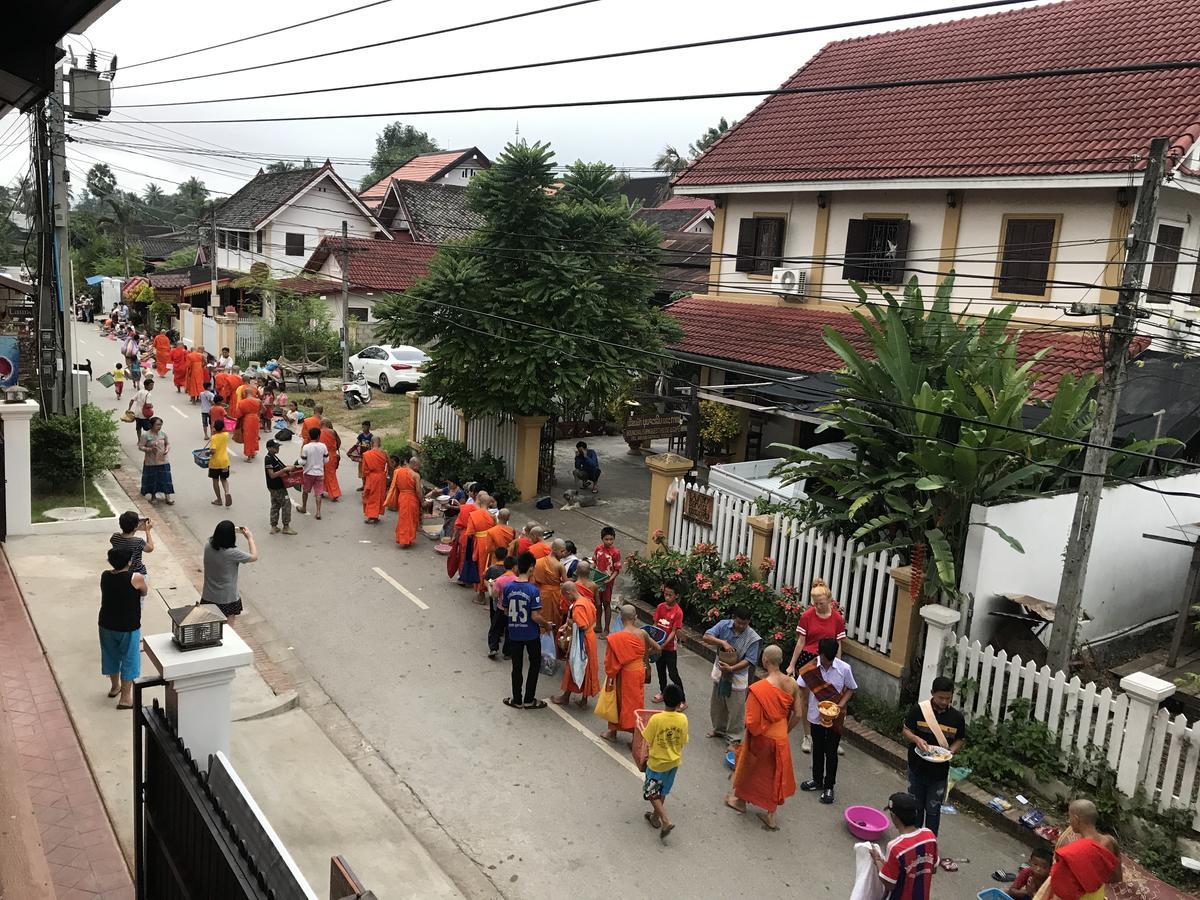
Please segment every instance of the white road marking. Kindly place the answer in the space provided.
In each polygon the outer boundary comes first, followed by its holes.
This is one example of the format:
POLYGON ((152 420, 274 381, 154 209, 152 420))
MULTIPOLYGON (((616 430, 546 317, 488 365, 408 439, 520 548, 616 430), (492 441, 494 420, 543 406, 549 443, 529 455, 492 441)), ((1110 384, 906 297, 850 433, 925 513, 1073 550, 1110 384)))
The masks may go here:
MULTIPOLYGON (((587 738, 596 746, 640 780, 644 777, 630 757, 617 750, 612 743, 607 741, 588 729, 557 704, 548 702, 548 706, 566 722, 587 738)), ((603 720, 597 719, 598 722, 603 720)))
POLYGON ((181 410, 172 403, 171 408, 184 418, 189 418, 188 414, 181 410))
POLYGON ((394 579, 379 567, 374 567, 373 571, 413 603, 421 610, 428 610, 429 608, 422 600, 394 579))

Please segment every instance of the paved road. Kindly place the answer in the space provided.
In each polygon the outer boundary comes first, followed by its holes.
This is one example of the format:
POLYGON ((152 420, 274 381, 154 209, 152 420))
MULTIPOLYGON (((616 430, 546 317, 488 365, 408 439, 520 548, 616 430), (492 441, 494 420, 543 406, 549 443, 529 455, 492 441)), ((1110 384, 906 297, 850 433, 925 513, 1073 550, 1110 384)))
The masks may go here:
MULTIPOLYGON (((500 703, 509 690, 509 665, 485 658, 486 611, 471 602, 469 592, 447 582, 443 563, 424 542, 405 552, 393 545, 392 524, 364 525, 351 469, 343 465, 345 500, 327 506, 322 521, 294 516, 297 537, 267 534, 268 501, 260 464, 233 460, 231 519, 254 529, 263 558, 244 572, 241 583, 248 602, 268 618, 327 692, 506 897, 605 896, 669 878, 671 895, 703 897, 766 894, 789 888, 804 897, 845 897, 853 880, 852 839, 841 824, 842 808, 855 802, 881 806, 889 793, 904 787, 899 775, 851 747, 842 759, 837 805, 820 806, 813 795, 797 794, 780 811, 781 832, 766 833, 752 815, 739 816, 720 803, 729 781, 721 747, 706 739, 709 664, 683 650, 679 668, 692 694, 691 739, 670 805, 678 827, 664 848, 644 822, 639 779, 624 744, 617 752, 593 736, 602 723, 589 711, 512 711, 500 703)), ((227 512, 213 507, 208 478, 191 463, 190 450, 202 443, 198 412, 166 379, 153 400, 172 440, 178 512, 195 535, 204 538, 227 512)), ((957 875, 939 874, 936 897, 973 897, 996 868, 1012 868, 1026 853, 1018 843, 963 815, 945 819, 942 854, 972 859, 957 875)), ((99 371, 116 359, 115 345, 85 327, 80 343, 99 371)), ((117 409, 114 397, 94 384, 97 405, 117 409)), ((133 440, 133 426, 122 426, 122 439, 131 466, 133 440)), ((800 781, 809 758, 797 751, 795 755, 800 781)))

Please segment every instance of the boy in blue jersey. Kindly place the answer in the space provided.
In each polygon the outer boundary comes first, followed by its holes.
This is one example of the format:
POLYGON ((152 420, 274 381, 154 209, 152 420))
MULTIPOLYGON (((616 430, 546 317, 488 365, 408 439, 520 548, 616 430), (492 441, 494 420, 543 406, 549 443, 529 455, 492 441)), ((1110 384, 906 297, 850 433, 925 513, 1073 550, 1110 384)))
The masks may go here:
POLYGON ((505 652, 512 660, 512 696, 503 700, 511 708, 542 709, 546 707, 545 701, 536 698, 540 661, 540 631, 549 625, 541 614, 540 589, 528 579, 536 561, 533 555, 527 551, 519 555, 517 567, 518 573, 516 580, 506 585, 501 596, 500 607, 507 619, 505 652), (524 692, 522 696, 522 669, 527 656, 530 670, 524 680, 524 692))

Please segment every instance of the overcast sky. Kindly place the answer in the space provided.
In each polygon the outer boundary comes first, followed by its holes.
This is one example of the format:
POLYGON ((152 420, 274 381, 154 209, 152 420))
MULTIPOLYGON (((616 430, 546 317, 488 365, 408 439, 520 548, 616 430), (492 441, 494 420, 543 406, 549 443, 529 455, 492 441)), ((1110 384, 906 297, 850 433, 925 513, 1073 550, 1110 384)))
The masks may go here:
MULTIPOLYGON (((156 86, 128 86, 328 51, 553 5, 554 0, 464 0, 451 4, 391 1, 360 12, 229 47, 144 66, 134 64, 361 5, 368 0, 213 0, 200 5, 171 0, 122 0, 81 37, 67 40, 78 51, 87 46, 119 56, 112 115, 104 122, 74 124, 68 129, 76 138, 207 148, 217 145, 270 157, 281 154, 366 159, 374 150, 374 137, 392 117, 338 121, 154 126, 135 121, 369 112, 775 88, 828 41, 886 29, 878 26, 543 69, 302 97, 151 108, 128 108, 132 104, 218 98, 394 79, 784 29, 935 7, 939 2, 862 2, 854 7, 773 0, 743 0, 731 5, 608 0, 511 22, 257 71, 156 86)), ((648 167, 665 143, 681 149, 721 116, 736 120, 755 105, 757 98, 558 110, 404 116, 402 120, 426 131, 447 149, 475 145, 494 158, 519 127, 522 139, 550 141, 560 162, 600 159, 622 167, 648 167)), ((256 162, 179 155, 176 150, 137 150, 162 159, 75 142, 68 147, 69 165, 79 176, 99 158, 113 164, 121 187, 138 191, 152 179, 169 191, 192 174, 220 193, 233 192, 259 168, 256 162)), ((23 144, 7 157, 0 146, 0 183, 7 183, 28 165, 23 144)), ((366 165, 339 163, 336 168, 354 185, 364 176, 366 165)), ((0 134, 15 123, 12 113, 0 123, 0 134)))

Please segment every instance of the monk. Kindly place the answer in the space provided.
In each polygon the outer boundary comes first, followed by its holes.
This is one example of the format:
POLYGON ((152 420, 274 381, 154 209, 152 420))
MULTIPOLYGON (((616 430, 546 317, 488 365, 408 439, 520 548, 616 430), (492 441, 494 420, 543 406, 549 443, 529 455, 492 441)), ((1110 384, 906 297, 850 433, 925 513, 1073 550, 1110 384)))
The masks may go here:
POLYGON ((336 471, 340 464, 340 453, 341 441, 333 427, 331 420, 323 417, 320 424, 320 439, 330 451, 325 464, 324 475, 324 484, 327 497, 332 502, 338 502, 341 495, 340 486, 337 479, 336 471))
POLYGON ((170 361, 171 347, 171 343, 165 332, 160 330, 153 341, 156 371, 160 378, 165 377, 168 371, 168 365, 170 361))
POLYGON ((535 560, 540 559, 551 554, 551 545, 546 543, 543 539, 544 529, 540 526, 534 525, 529 529, 526 550, 534 556, 535 560))
POLYGON ((249 394, 237 404, 238 421, 242 434, 245 461, 249 461, 254 458, 258 450, 259 445, 261 402, 255 395, 249 394))
POLYGON ((175 344, 170 353, 173 380, 177 393, 181 393, 186 385, 188 369, 188 351, 181 340, 175 344))
POLYGON ((1092 800, 1078 799, 1071 802, 1068 808, 1069 827, 1061 834, 1056 844, 1050 874, 1035 896, 1035 900, 1100 900, 1105 897, 1105 885, 1123 882, 1123 871, 1119 846, 1112 836, 1098 831, 1098 811, 1092 800))
POLYGON ((235 406, 250 393, 257 392, 253 384, 244 380, 235 366, 233 377, 235 385, 233 389, 233 402, 235 406))
POLYGON ((307 443, 307 436, 312 428, 320 429, 323 416, 323 406, 317 405, 313 409, 313 414, 304 418, 301 426, 300 433, 302 437, 301 443, 307 443))
POLYGON ((387 474, 389 465, 389 460, 381 448, 381 438, 374 436, 369 448, 363 451, 360 461, 360 469, 363 481, 362 498, 364 521, 369 524, 377 524, 383 513, 385 496, 388 492, 387 474))
POLYGON ((747 802, 763 810, 758 816, 766 830, 776 831, 776 809, 796 791, 789 736, 790 731, 801 721, 800 690, 796 681, 781 671, 783 652, 779 645, 770 645, 763 651, 761 661, 767 676, 751 685, 748 691, 745 710, 746 736, 736 750, 736 764, 732 781, 732 791, 725 799, 726 805, 741 813, 745 813, 747 802))
POLYGON ((489 511, 494 502, 486 491, 479 491, 475 498, 475 509, 467 517, 464 530, 463 557, 460 578, 461 583, 475 588, 478 595, 477 599, 482 603, 482 593, 479 589, 479 584, 484 580, 483 575, 490 563, 491 545, 488 532, 497 523, 489 511), (486 551, 481 558, 479 551, 482 547, 486 551))
POLYGON ((395 534, 396 543, 403 548, 410 547, 415 538, 420 520, 420 492, 419 459, 414 456, 405 464, 396 466, 386 501, 387 507, 398 510, 398 517, 395 534))
POLYGON ((205 365, 205 354, 197 350, 192 350, 187 355, 187 372, 186 389, 191 402, 196 403, 203 388, 205 365))
MULTIPOLYGON (((477 565, 481 573, 486 572, 490 558, 479 554, 486 548, 493 558, 501 547, 507 549, 514 540, 514 531, 508 524, 511 514, 510 509, 503 508, 498 511, 496 523, 487 530, 486 538, 477 539, 476 554, 477 565)), ((487 589, 486 580, 481 577, 475 588, 483 596, 487 589)))
POLYGON ((566 580, 566 571, 560 560, 566 553, 565 541, 556 538, 551 545, 541 544, 550 548, 550 554, 538 558, 530 577, 530 581, 538 586, 540 592, 543 619, 557 627, 562 624, 564 616, 561 599, 561 586, 566 580))
POLYGON ((561 707, 567 705, 573 693, 581 694, 576 706, 586 708, 588 698, 599 694, 597 639, 594 629, 596 611, 592 598, 583 598, 576 582, 566 582, 561 587, 561 598, 567 608, 565 616, 567 624, 572 630, 572 642, 583 640, 585 658, 582 678, 578 682, 570 660, 574 654, 569 654, 561 685, 563 693, 550 699, 561 707))
POLYGON ((458 513, 454 521, 454 529, 451 544, 451 550, 447 557, 447 573, 450 578, 458 577, 464 558, 467 521, 470 515, 476 508, 475 499, 477 495, 477 488, 474 482, 464 486, 468 497, 467 501, 460 504, 458 513))
POLYGON ((618 716, 618 720, 609 724, 607 730, 599 733, 601 737, 615 743, 619 731, 633 732, 636 723, 635 711, 645 707, 644 684, 646 660, 649 652, 661 652, 661 647, 637 625, 637 613, 634 606, 627 604, 620 609, 621 629, 608 636, 604 665, 607 680, 615 682, 618 716))
POLYGON ((595 582, 591 579, 592 569, 591 563, 586 560, 580 560, 575 570, 574 581, 580 598, 596 604, 598 590, 595 582))

